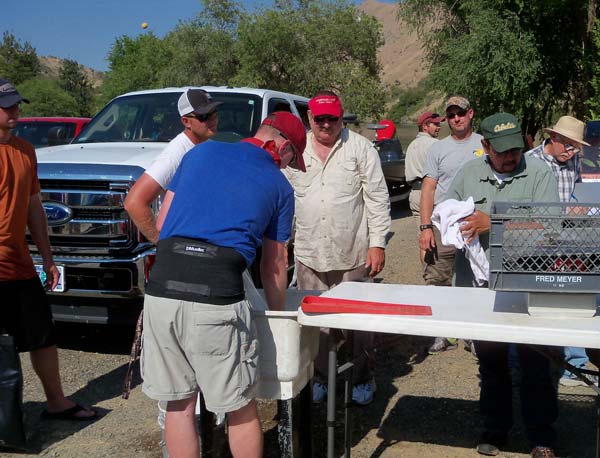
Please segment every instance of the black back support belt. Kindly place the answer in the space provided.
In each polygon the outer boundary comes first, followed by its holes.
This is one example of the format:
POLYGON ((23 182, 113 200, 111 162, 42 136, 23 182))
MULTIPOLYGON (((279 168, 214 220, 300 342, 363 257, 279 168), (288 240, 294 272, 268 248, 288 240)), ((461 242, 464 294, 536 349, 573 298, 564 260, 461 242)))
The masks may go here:
POLYGON ((146 290, 150 295, 167 298, 220 305, 230 304, 245 299, 242 275, 247 263, 242 255, 232 248, 220 247, 198 240, 180 237, 172 237, 159 241, 157 248, 157 255, 146 290))

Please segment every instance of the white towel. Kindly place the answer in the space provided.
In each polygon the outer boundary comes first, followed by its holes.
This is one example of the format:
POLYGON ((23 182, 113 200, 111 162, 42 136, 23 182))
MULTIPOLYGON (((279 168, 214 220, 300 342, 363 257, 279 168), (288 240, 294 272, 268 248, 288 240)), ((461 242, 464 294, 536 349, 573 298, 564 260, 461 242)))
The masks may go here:
POLYGON ((475 211, 474 203, 471 196, 465 201, 458 201, 454 199, 449 199, 438 204, 434 209, 432 215, 432 222, 440 232, 443 244, 455 246, 458 249, 465 249, 467 258, 470 264, 477 285, 482 286, 489 278, 489 263, 482 247, 479 241, 479 237, 475 236, 471 242, 467 244, 466 241, 460 231, 461 220, 470 215, 475 211))

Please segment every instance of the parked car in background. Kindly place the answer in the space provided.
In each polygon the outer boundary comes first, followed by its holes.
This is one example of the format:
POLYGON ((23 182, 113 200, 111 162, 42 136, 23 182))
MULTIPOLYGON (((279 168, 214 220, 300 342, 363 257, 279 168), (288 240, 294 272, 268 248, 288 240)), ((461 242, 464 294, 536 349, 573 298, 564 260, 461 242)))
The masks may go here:
POLYGON ((405 173, 405 158, 400 141, 396 136, 396 129, 394 123, 389 120, 383 120, 376 124, 368 124, 367 128, 376 131, 376 138, 373 143, 375 147, 378 151, 391 202, 403 201, 407 199, 411 189, 410 185, 406 182, 405 173))
POLYGON ((17 126, 13 131, 14 134, 30 142, 37 148, 66 144, 71 142, 91 120, 91 118, 83 117, 23 117, 19 119, 17 126))
POLYGON ((587 121, 584 137, 584 140, 592 146, 583 146, 582 175, 582 180, 585 182, 600 182, 600 120, 587 121))

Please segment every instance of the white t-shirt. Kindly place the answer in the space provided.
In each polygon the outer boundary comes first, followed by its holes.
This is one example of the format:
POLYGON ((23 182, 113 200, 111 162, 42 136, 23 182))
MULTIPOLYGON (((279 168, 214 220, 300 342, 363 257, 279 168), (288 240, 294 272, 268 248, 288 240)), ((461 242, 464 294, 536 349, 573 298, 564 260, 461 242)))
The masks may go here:
POLYGON ((184 132, 182 132, 172 139, 161 153, 145 171, 150 176, 165 190, 166 190, 182 160, 186 153, 195 146, 195 145, 184 132))

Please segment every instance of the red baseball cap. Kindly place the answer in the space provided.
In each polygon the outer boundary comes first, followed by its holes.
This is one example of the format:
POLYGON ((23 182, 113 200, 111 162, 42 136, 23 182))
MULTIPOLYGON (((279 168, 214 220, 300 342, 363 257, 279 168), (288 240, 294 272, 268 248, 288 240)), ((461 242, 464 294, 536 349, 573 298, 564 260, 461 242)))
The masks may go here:
POLYGON ((419 127, 420 126, 427 122, 443 122, 445 119, 438 114, 430 111, 426 111, 418 117, 417 123, 419 127))
POLYGON ((313 116, 330 115, 328 116, 342 117, 343 111, 341 101, 338 96, 330 95, 322 95, 320 96, 316 96, 309 100, 308 106, 313 115, 313 116))
POLYGON ((306 129, 300 118, 289 112, 282 111, 278 111, 272 113, 263 120, 262 124, 270 126, 277 130, 292 143, 296 151, 296 158, 297 168, 305 173, 306 170, 303 155, 307 143, 306 134, 306 129))
POLYGON ((395 136, 396 132, 396 127, 393 121, 388 119, 380 120, 378 123, 387 127, 376 131, 376 140, 387 140, 391 139, 395 136))

